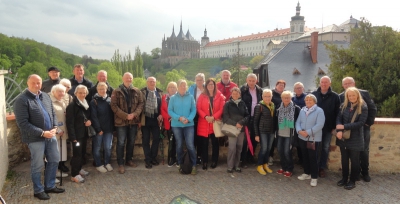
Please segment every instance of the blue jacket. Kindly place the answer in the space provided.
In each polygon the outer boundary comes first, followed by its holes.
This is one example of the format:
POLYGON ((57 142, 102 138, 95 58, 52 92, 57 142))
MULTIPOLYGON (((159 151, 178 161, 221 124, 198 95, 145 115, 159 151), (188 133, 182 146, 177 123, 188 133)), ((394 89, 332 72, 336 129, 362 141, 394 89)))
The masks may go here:
POLYGON ((306 95, 307 94, 303 93, 298 97, 295 93, 294 96, 293 95, 292 100, 295 104, 301 108, 304 108, 302 107, 306 106, 305 104, 305 100, 304 100, 306 95))
POLYGON ((172 96, 170 99, 168 106, 168 113, 171 117, 171 127, 187 127, 195 125, 193 120, 196 114, 196 107, 195 103, 194 98, 189 92, 187 92, 182 96, 178 93, 172 96), (184 124, 178 120, 182 116, 188 119, 189 123, 185 124, 184 124))
POLYGON ((316 109, 310 113, 307 117, 304 109, 301 110, 297 120, 296 123, 296 131, 298 132, 302 130, 306 130, 310 138, 305 138, 299 134, 298 135, 299 138, 305 141, 309 140, 310 139, 311 142, 313 140, 312 135, 314 135, 314 139, 317 143, 318 142, 322 141, 322 130, 324 126, 325 122, 325 118, 324 111, 320 107, 316 107, 316 109))
POLYGON ((196 103, 197 86, 198 85, 194 84, 190 86, 188 90, 188 91, 194 98, 194 99, 196 103))
POLYGON ((89 107, 91 114, 91 119, 92 125, 96 131, 96 133, 98 133, 102 131, 105 133, 112 133, 114 130, 114 114, 112 110, 110 105, 111 99, 108 94, 106 99, 100 96, 96 93, 90 103, 89 107))

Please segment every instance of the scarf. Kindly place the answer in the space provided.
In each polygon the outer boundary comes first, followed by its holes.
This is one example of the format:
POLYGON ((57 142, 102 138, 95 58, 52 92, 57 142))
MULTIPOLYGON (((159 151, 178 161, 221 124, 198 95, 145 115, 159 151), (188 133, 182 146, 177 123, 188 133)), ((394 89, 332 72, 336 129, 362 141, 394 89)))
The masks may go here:
POLYGON ((155 92, 157 90, 150 91, 152 90, 147 89, 148 92, 146 102, 145 110, 145 114, 148 118, 149 117, 153 118, 155 113, 158 113, 157 106, 157 98, 155 92))
POLYGON ((238 103, 242 100, 240 98, 236 100, 232 99, 232 100, 238 107, 238 103))
POLYGON ((312 107, 308 108, 305 106, 301 109, 304 111, 305 111, 306 115, 307 116, 316 109, 317 105, 318 104, 314 104, 312 107))
POLYGON ((84 110, 88 110, 89 106, 85 98, 83 101, 82 101, 77 98, 79 103, 81 104, 79 105, 81 105, 86 109, 84 110))
POLYGON ((133 87, 132 83, 129 87, 125 87, 125 86, 126 85, 122 84, 118 87, 124 92, 125 96, 125 99, 127 103, 128 111, 129 115, 130 113, 132 104, 131 103, 131 98, 132 100, 130 89, 134 88, 133 87))
POLYGON ((273 101, 272 103, 271 101, 268 105, 266 104, 265 103, 262 99, 259 103, 266 106, 270 111, 271 115, 272 118, 274 115, 274 109, 275 109, 273 101))
POLYGON ((279 111, 278 118, 279 129, 292 128, 294 128, 294 119, 295 107, 293 102, 291 101, 289 105, 286 107, 285 108, 282 101, 281 104, 279 108, 277 110, 279 111))

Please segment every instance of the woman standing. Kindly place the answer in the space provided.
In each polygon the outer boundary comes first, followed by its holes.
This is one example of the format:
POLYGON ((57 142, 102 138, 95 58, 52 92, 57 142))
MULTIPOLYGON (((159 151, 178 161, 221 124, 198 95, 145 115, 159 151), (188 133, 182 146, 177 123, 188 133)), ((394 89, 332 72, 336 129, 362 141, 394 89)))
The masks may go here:
POLYGON ((362 151, 364 146, 363 126, 367 120, 368 114, 368 110, 367 106, 363 100, 360 93, 358 89, 354 87, 348 87, 345 93, 345 98, 344 102, 341 106, 341 110, 337 116, 336 125, 337 136, 336 145, 340 147, 342 168, 342 179, 336 184, 339 186, 344 186, 345 189, 350 190, 355 188, 355 183, 359 176, 360 168, 360 163, 359 159, 360 151, 362 151), (343 139, 343 131, 351 131, 349 139, 343 139), (349 174, 349 158, 351 162, 350 182, 348 179, 349 174))
POLYGON ((169 167, 173 166, 176 162, 176 142, 175 138, 171 129, 171 117, 168 113, 168 105, 172 96, 176 94, 177 90, 177 84, 174 82, 169 82, 167 86, 167 94, 164 94, 162 98, 161 110, 161 114, 163 118, 164 129, 167 131, 168 141, 169 139, 168 157, 167 162, 168 160, 168 167, 169 167))
POLYGON ((275 106, 272 101, 272 91, 269 89, 264 89, 262 96, 262 100, 255 106, 254 111, 254 120, 255 140, 260 143, 260 150, 258 156, 258 162, 257 171, 262 175, 266 175, 266 172, 270 173, 274 172, 268 167, 268 161, 270 152, 273 144, 275 133, 275 128, 276 126, 274 118, 275 110, 275 106))
POLYGON ((318 173, 318 162, 317 158, 318 152, 322 139, 322 129, 324 125, 325 121, 325 116, 323 110, 316 105, 317 101, 316 97, 312 94, 305 95, 305 106, 301 110, 298 118, 296 122, 296 129, 299 138, 298 145, 301 149, 302 154, 303 162, 304 173, 300 176, 298 176, 298 179, 301 180, 311 179, 310 185, 314 187, 317 185, 318 173), (315 149, 307 149, 307 141, 315 142, 315 149))
POLYGON ((78 183, 83 183, 85 179, 81 176, 85 176, 90 173, 82 169, 82 158, 86 150, 81 148, 86 146, 88 136, 88 132, 87 127, 91 125, 90 117, 90 113, 89 106, 85 98, 88 93, 88 89, 83 85, 78 85, 75 90, 74 95, 73 102, 68 105, 66 111, 66 121, 69 139, 72 143, 73 149, 73 155, 70 162, 71 166, 71 180, 78 183))
POLYGON ((112 110, 110 105, 111 99, 107 94, 107 90, 108 88, 107 84, 103 82, 99 82, 97 85, 97 92, 90 103, 90 109, 93 128, 94 128, 96 132, 96 136, 93 137, 93 155, 97 170, 103 173, 114 170, 110 163, 111 157, 111 151, 113 135, 114 127, 114 114, 112 110), (103 142, 104 156, 104 164, 101 163, 101 159, 100 150, 103 142))
POLYGON ((236 87, 231 90, 231 100, 227 101, 224 107, 223 118, 223 123, 236 126, 237 128, 241 128, 241 131, 238 137, 228 137, 229 142, 227 163, 228 165, 227 173, 232 173, 234 169, 237 172, 241 172, 241 169, 239 168, 240 158, 243 146, 244 134, 244 127, 247 123, 250 116, 249 112, 246 105, 244 101, 241 100, 240 95, 241 97, 241 92, 239 88, 236 87))
POLYGON ((68 92, 71 88, 71 83, 69 79, 64 78, 62 79, 61 79, 59 84, 63 85, 66 89, 65 94, 63 98, 64 102, 68 105, 69 104, 73 101, 73 97, 72 96, 68 94, 68 92))
POLYGON ((291 95, 292 95, 290 91, 284 91, 281 95, 282 102, 277 110, 278 125, 277 142, 277 146, 281 161, 280 160, 281 165, 281 169, 277 171, 278 174, 282 174, 286 177, 291 177, 293 173, 293 169, 294 167, 291 149, 292 147, 292 141, 297 137, 297 133, 294 129, 294 125, 301 109, 291 101, 291 95))
POLYGON ((216 84, 213 79, 208 79, 206 82, 206 87, 203 92, 199 97, 196 104, 198 116, 199 116, 198 120, 197 135, 201 145, 201 156, 203 164, 203 170, 207 170, 208 166, 208 154, 209 138, 211 138, 212 146, 212 159, 211 168, 216 168, 218 160, 219 154, 219 147, 218 138, 215 137, 213 127, 213 123, 222 119, 223 107, 225 102, 225 98, 223 96, 220 91, 217 90, 216 84))

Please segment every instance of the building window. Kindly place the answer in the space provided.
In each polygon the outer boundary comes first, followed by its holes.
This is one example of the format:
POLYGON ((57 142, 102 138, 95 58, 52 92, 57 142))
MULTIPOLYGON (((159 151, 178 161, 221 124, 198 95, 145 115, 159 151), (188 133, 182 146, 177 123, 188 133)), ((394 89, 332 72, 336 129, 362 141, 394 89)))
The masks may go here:
POLYGON ((300 32, 304 32, 304 26, 302 25, 300 25, 300 32))
POLYGON ((294 32, 294 26, 291 26, 291 32, 294 32))

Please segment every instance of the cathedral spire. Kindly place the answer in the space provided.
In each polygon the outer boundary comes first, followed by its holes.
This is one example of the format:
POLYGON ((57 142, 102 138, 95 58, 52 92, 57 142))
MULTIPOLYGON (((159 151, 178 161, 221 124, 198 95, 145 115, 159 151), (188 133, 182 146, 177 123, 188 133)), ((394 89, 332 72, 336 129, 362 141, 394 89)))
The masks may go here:
POLYGON ((301 7, 300 8, 299 0, 296 8, 296 16, 299 16, 300 15, 300 11, 301 7))

